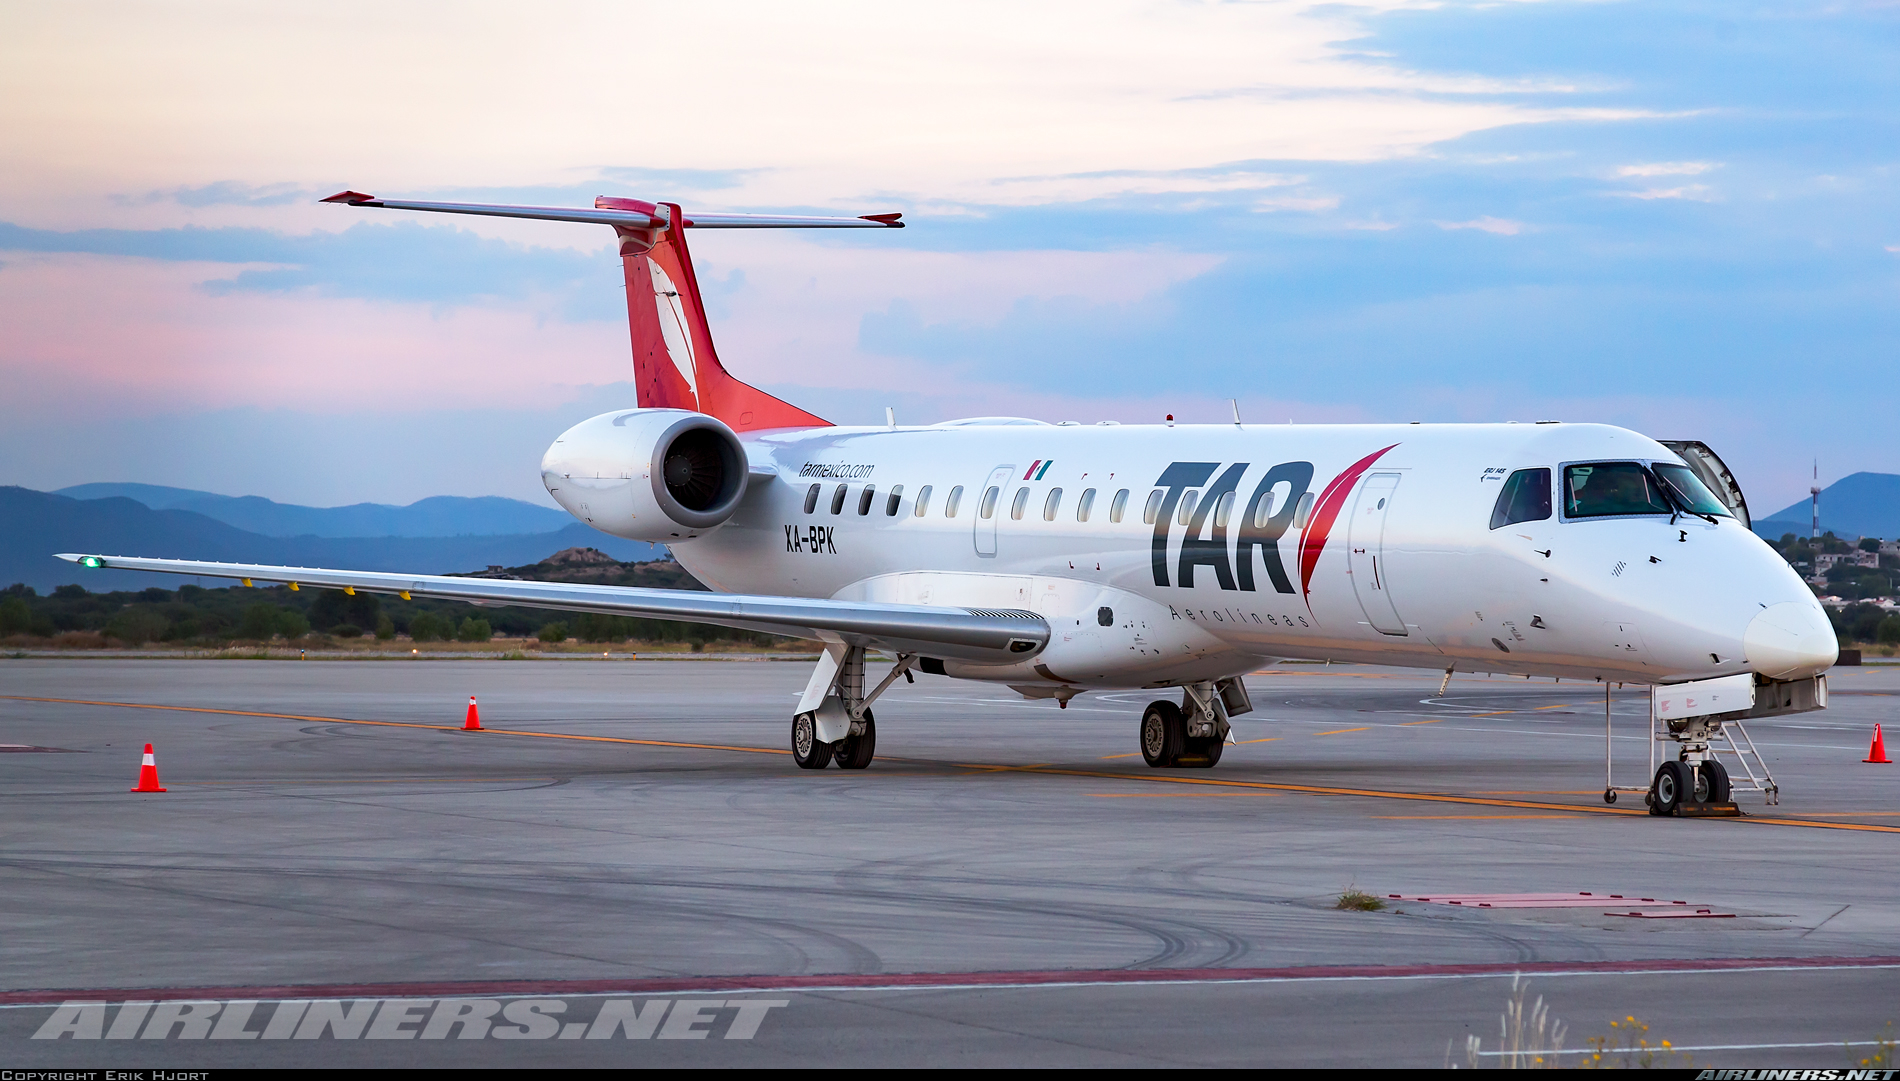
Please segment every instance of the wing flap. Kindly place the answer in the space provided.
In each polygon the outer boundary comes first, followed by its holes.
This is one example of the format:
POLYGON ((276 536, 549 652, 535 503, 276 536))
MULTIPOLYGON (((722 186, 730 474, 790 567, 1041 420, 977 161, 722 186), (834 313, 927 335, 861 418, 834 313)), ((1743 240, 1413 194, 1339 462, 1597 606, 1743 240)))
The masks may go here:
POLYGON ((1032 612, 864 603, 767 595, 731 594, 570 583, 555 583, 180 560, 62 553, 57 557, 83 566, 360 590, 373 593, 402 594, 493 605, 509 605, 600 614, 690 621, 978 663, 1013 664, 1041 652, 1052 632, 1044 619, 1032 612))

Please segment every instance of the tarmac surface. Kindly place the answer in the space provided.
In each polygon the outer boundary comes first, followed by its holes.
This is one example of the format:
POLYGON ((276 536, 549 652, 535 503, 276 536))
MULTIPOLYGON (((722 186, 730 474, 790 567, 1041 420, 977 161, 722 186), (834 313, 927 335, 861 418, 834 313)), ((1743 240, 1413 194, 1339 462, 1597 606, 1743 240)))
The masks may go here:
MULTIPOLYGON (((398 1065, 1463 1065, 1472 1034, 1491 1065, 1514 975, 1568 1028, 1565 1047, 1624 1037, 1632 1016, 1696 1065, 1848 1067, 1877 1052, 1900 1018, 1900 765, 1863 764, 1874 723, 1900 720, 1900 667, 1836 668, 1830 709, 1749 726, 1782 791, 1779 807, 1742 792, 1743 820, 1650 818, 1637 795, 1603 803, 1604 691, 1593 684, 1459 676, 1362 667, 1285 665, 1247 678, 1255 705, 1215 769, 1148 770, 1134 740, 1148 692, 1086 694, 1065 710, 987 686, 922 675, 879 700, 878 760, 866 771, 798 771, 786 751, 790 709, 808 674, 806 664, 762 661, 276 661, 0 658, 0 746, 0 778, 0 1050, 10 1068, 398 1065), (1585 895, 1561 907, 1451 906, 1444 895, 1585 895), (165 794, 129 794, 144 743, 154 743, 165 794), (1334 908, 1346 888, 1402 898, 1373 913, 1334 908), (298 1021, 342 1008, 362 1038, 298 1021), (458 732, 471 693, 489 732, 458 732), (643 1020, 586 1039, 629 1008, 643 1020), (354 1000, 387 999, 373 1023, 354 1000)), ((1643 690, 1615 694, 1618 783, 1647 781, 1643 690)))

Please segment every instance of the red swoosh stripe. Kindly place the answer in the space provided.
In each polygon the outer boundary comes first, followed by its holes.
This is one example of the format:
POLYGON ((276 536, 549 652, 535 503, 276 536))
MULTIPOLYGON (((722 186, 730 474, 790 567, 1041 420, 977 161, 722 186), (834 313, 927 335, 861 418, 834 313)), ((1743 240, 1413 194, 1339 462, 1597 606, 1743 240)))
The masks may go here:
POLYGON ((1393 444, 1359 460, 1332 480, 1323 491, 1306 528, 1303 532, 1300 547, 1300 572, 1303 596, 1311 613, 1310 582, 1313 571, 1328 540, 1330 530, 1343 506, 1345 499, 1360 476, 1380 457, 1399 444, 1393 444))

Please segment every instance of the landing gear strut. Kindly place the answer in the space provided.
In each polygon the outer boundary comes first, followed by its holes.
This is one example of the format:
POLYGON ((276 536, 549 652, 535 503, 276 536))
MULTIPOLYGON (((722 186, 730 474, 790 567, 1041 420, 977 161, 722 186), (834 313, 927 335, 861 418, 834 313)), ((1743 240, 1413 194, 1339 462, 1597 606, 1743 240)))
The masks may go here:
POLYGON ((1143 758, 1151 768, 1209 768, 1219 762, 1226 742, 1231 740, 1230 715, 1247 712, 1252 708, 1241 681, 1236 677, 1225 680, 1184 685, 1183 701, 1179 706, 1168 700, 1155 701, 1144 711, 1140 732, 1140 744, 1143 758))
POLYGON ((843 769, 865 769, 874 759, 876 740, 875 720, 870 705, 901 676, 908 678, 915 656, 903 653, 889 674, 868 695, 864 691, 864 647, 828 643, 807 687, 792 721, 791 747, 795 763, 805 769, 822 769, 834 761, 843 769))

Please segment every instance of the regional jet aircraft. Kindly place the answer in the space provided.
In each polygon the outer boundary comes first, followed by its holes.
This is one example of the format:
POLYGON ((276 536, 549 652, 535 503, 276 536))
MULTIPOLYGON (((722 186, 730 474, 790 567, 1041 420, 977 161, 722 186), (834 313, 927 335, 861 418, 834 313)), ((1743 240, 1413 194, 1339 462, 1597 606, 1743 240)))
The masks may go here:
POLYGON ((1791 568, 1749 530, 1741 491, 1710 448, 1595 423, 1268 425, 1076 423, 987 416, 918 426, 839 427, 732 377, 717 359, 685 235, 694 228, 903 228, 898 213, 834 218, 685 213, 678 204, 600 197, 592 209, 401 201, 345 191, 324 201, 348 206, 591 223, 616 231, 626 286, 638 404, 584 420, 556 438, 541 462, 544 486, 574 517, 614 536, 664 543, 713 593, 91 555, 62 557, 87 565, 698 622, 813 639, 824 648, 789 724, 794 762, 805 769, 868 767, 876 749, 874 701, 912 672, 999 683, 1060 705, 1092 689, 1178 688, 1143 711, 1138 747, 1150 767, 1213 767, 1232 738, 1230 719, 1252 708, 1241 676, 1275 659, 1309 659, 1601 681, 1629 683, 1674 689, 1652 731, 1679 748, 1652 776, 1646 796, 1656 814, 1729 799, 1730 779, 1711 749, 1726 720, 1822 707, 1837 644, 1823 609, 1791 568), (897 659, 882 680, 867 688, 865 657, 873 649, 897 659))

